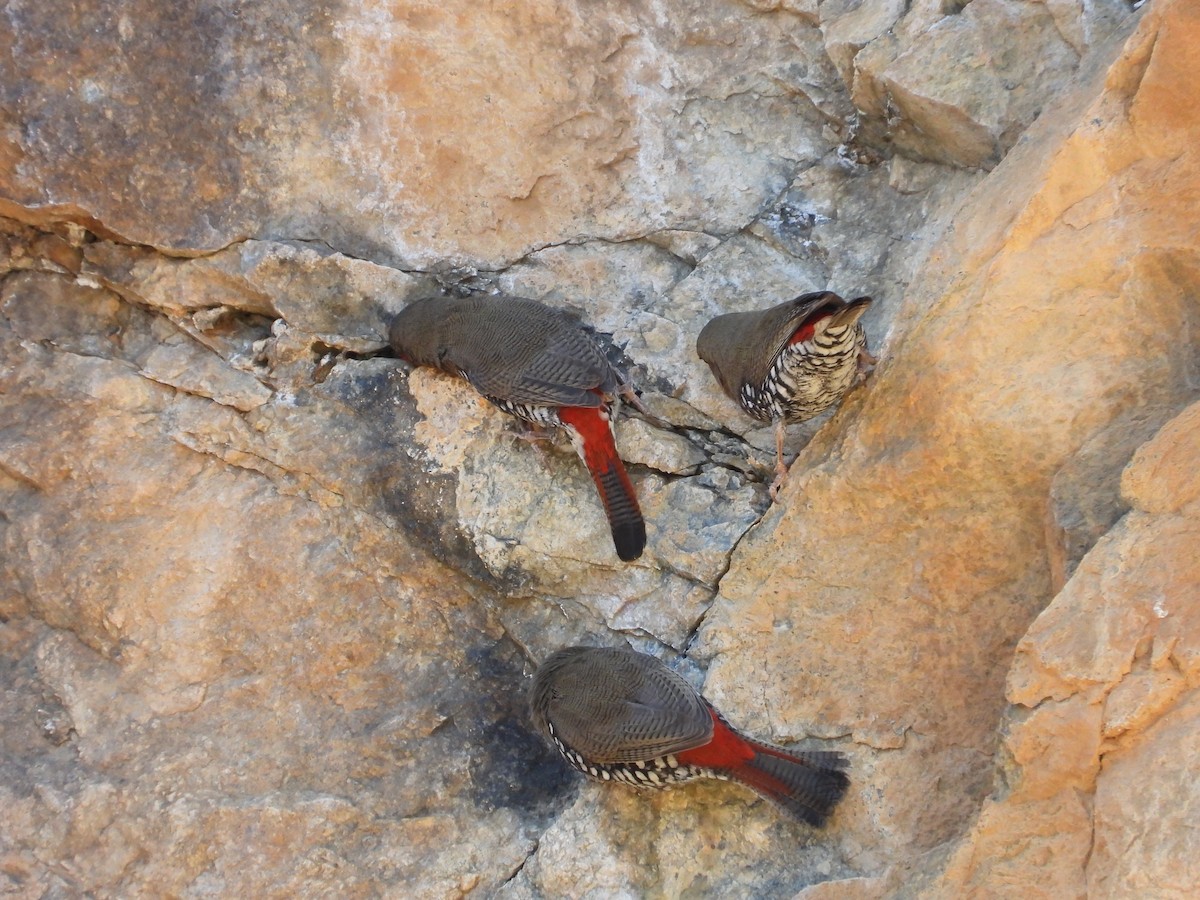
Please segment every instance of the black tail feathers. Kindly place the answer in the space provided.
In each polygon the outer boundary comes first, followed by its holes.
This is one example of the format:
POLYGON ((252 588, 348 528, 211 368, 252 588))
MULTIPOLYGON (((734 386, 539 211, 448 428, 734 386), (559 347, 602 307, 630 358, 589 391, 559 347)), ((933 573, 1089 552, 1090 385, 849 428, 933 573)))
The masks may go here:
POLYGON ((594 479, 605 509, 618 557, 624 561, 633 561, 641 556, 646 543, 646 528, 632 484, 619 459, 614 458, 612 467, 594 473, 594 479))
POLYGON ((750 742, 756 751, 755 757, 732 773, 738 779, 798 819, 817 827, 823 826, 849 786, 849 779, 845 772, 849 762, 840 753, 824 751, 789 753, 777 748, 755 742, 750 742))

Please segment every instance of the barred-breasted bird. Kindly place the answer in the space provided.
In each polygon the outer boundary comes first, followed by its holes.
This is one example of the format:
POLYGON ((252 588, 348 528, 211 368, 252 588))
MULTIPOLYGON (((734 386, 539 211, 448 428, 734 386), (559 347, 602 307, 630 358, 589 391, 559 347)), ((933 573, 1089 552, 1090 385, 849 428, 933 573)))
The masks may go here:
POLYGON ((725 392, 754 418, 775 423, 778 473, 770 491, 772 499, 788 473, 783 461, 784 425, 809 420, 838 402, 853 384, 861 362, 875 362, 867 351, 865 334, 859 319, 873 300, 866 296, 847 301, 830 291, 808 293, 767 310, 720 315, 708 322, 697 337, 696 352, 709 365, 725 392))
POLYGON ((646 543, 646 529, 634 489, 615 447, 612 425, 619 404, 618 393, 634 397, 576 317, 533 300, 506 297, 430 298, 408 305, 391 323, 389 337, 393 350, 409 363, 432 366, 467 379, 481 394, 498 407, 528 422, 563 427, 591 474, 603 503, 618 556, 626 562, 639 558, 646 543))
POLYGON ((661 788, 701 778, 732 780, 748 786, 799 819, 816 826, 822 825, 847 790, 846 759, 836 751, 790 752, 751 739, 737 732, 686 680, 653 657, 626 649, 567 647, 556 652, 535 672, 530 699, 532 722, 573 768, 596 780, 620 782, 639 787, 661 788))

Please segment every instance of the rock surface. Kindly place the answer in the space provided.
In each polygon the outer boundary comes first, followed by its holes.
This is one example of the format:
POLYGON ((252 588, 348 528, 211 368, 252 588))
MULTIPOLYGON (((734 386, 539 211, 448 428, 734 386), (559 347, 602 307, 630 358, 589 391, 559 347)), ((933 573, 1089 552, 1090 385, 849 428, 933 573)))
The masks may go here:
POLYGON ((1198 883, 1200 568, 1200 141, 1192 75, 1200 64, 1200 15, 1187 0, 1157 0, 1135 14, 1123 0, 549 3, 212 4, 180 15, 145 0, 10 5, 0 46, 0 360, 0 887, 16 896, 732 896, 830 898, 1001 896, 1192 896, 1198 883), (852 790, 826 830, 814 833, 733 785, 713 783, 650 796, 577 781, 527 727, 523 689, 535 663, 561 644, 630 644, 676 665, 740 727, 766 740, 842 750, 852 759, 852 790), (591 482, 568 445, 530 446, 462 381, 400 364, 383 349, 389 316, 420 295, 474 291, 521 294, 580 312, 662 422, 626 417, 617 432, 648 522, 648 551, 632 566, 617 562, 591 482), (773 441, 721 393, 692 346, 708 317, 824 288, 877 297, 865 324, 880 366, 834 413, 791 429, 796 465, 777 505, 766 502, 773 441))
POLYGON ((1200 866, 1192 853, 1200 747, 1195 739, 1200 715, 1200 566, 1191 550, 1200 538, 1200 511, 1196 462, 1200 457, 1200 404, 1191 405, 1138 452, 1123 476, 1124 496, 1133 509, 1085 556, 1077 572, 1020 642, 1007 686, 1009 706, 1000 754, 1002 787, 989 797, 980 816, 931 893, 939 895, 960 894, 1003 884, 1017 896, 1121 896, 1186 897, 1200 884, 1200 866), (1054 881, 1036 861, 1050 850, 1055 853, 1054 881))
POLYGON ((82 1, 67 16, 38 4, 15 4, 0 42, 1 194, 45 219, 76 209, 131 240, 177 251, 213 250, 246 236, 322 239, 350 253, 409 266, 499 265, 545 245, 595 238, 621 240, 672 227, 728 234, 752 218, 799 164, 812 164, 832 147, 819 126, 853 111, 823 52, 819 31, 787 10, 768 15, 737 3, 676 0, 664 7, 555 0, 483 5, 467 0, 335 4, 213 5, 177 15, 152 0, 82 1))

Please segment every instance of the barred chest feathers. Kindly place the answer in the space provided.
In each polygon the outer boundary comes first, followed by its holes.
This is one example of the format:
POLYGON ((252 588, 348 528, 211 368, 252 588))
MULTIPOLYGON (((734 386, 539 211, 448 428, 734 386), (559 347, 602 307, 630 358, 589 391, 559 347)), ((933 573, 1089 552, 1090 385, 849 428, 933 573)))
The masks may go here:
POLYGON ((857 374, 859 353, 865 348, 866 336, 860 323, 842 327, 831 327, 817 333, 809 340, 787 345, 779 352, 762 384, 746 383, 742 385, 738 400, 749 414, 762 421, 783 419, 795 421, 811 418, 832 406, 847 392, 857 374))

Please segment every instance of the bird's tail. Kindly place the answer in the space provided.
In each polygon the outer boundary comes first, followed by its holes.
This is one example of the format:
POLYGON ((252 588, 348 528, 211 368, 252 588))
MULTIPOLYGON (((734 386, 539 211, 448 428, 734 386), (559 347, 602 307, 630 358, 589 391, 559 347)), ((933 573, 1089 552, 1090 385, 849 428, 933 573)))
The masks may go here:
POLYGON ((730 772, 733 778, 750 787, 792 815, 814 826, 822 826, 847 790, 849 779, 844 770, 848 763, 840 753, 821 751, 790 753, 752 741, 746 741, 756 751, 751 759, 730 772))
POLYGON ((846 302, 843 306, 831 315, 824 324, 826 328, 833 327, 845 327, 854 325, 865 312, 872 302, 872 298, 868 296, 862 296, 846 302))
POLYGON ((593 478, 604 507, 618 556, 624 561, 631 561, 641 557, 646 541, 646 529, 633 485, 617 453, 606 406, 594 407, 564 407, 559 410, 559 419, 568 427, 577 450, 593 478))
POLYGON ((713 739, 704 746, 675 754, 680 762, 711 769, 749 787, 793 816, 814 826, 822 826, 847 789, 850 780, 844 771, 848 763, 840 753, 825 751, 790 752, 746 738, 727 724, 715 710, 711 710, 714 724, 713 739))

